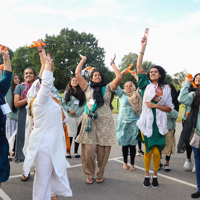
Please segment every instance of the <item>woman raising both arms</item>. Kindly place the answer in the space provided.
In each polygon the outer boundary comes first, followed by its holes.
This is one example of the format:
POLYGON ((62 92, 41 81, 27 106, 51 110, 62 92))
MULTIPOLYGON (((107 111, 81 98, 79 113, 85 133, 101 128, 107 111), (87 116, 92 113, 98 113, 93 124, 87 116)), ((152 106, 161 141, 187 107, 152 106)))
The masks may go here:
POLYGON ((87 58, 81 55, 80 54, 81 60, 77 67, 75 72, 77 80, 80 86, 85 93, 86 97, 86 101, 85 110, 83 114, 82 125, 80 133, 75 142, 82 143, 82 164, 84 173, 87 177, 86 182, 88 184, 92 184, 95 172, 95 167, 96 165, 95 158, 97 154, 98 169, 96 183, 102 183, 104 180, 104 170, 107 163, 112 145, 116 143, 115 126, 110 107, 112 90, 115 91, 121 80, 122 75, 115 65, 114 61, 115 57, 111 60, 111 65, 115 73, 116 77, 113 81, 108 84, 105 84, 103 74, 98 70, 93 70, 90 77, 90 83, 89 85, 81 74, 82 68, 87 58))
POLYGON ((152 183, 152 187, 156 188, 158 187, 157 172, 159 168, 160 160, 160 152, 164 149, 165 145, 165 134, 168 132, 167 127, 167 112, 171 112, 175 106, 172 103, 170 88, 165 84, 165 78, 166 74, 164 69, 161 67, 156 65, 151 67, 147 75, 142 68, 142 62, 147 42, 147 37, 143 37, 141 41, 141 50, 138 57, 137 64, 137 71, 139 80, 138 81, 138 85, 141 91, 141 95, 143 100, 142 108, 142 112, 138 121, 137 120, 137 125, 142 132, 142 138, 144 142, 145 150, 144 162, 145 172, 145 177, 143 187, 150 187, 150 181, 149 172, 151 161, 152 153, 153 155, 153 167, 154 171, 152 183))

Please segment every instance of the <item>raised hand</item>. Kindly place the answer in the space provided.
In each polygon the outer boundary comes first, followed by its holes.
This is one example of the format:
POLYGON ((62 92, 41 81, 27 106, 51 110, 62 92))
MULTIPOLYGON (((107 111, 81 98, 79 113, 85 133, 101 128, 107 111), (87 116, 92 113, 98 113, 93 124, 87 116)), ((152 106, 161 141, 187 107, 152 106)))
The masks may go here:
POLYGON ((9 57, 9 53, 7 49, 6 48, 6 52, 5 50, 0 50, 0 52, 4 58, 8 58, 9 57))
POLYGON ((130 73, 136 80, 138 83, 138 75, 133 71, 130 72, 130 73))
POLYGON ((116 58, 116 54, 115 53, 113 59, 112 57, 110 63, 112 66, 112 62, 113 64, 116 58))
POLYGON ((129 72, 129 68, 124 69, 122 72, 121 70, 121 74, 127 74, 129 72))
POLYGON ((147 43, 147 38, 148 37, 144 36, 141 41, 141 46, 145 48, 147 43))
POLYGON ((87 60, 87 57, 80 54, 79 54, 82 60, 85 61, 87 60))

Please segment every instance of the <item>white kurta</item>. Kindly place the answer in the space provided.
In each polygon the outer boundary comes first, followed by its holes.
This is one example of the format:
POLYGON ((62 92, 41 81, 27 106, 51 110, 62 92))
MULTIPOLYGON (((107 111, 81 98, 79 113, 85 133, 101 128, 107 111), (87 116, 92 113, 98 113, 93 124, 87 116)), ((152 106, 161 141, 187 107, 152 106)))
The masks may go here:
POLYGON ((33 124, 34 122, 33 128, 29 137, 27 146, 24 164, 24 168, 25 176, 28 176, 30 169, 33 164, 36 155, 43 137, 45 135, 48 141, 49 149, 54 169, 58 177, 60 177, 66 172, 66 168, 69 164, 65 157, 65 152, 66 148, 65 137, 62 120, 62 111, 60 106, 50 97, 51 89, 53 81, 53 73, 49 71, 44 71, 43 74, 41 87, 34 101, 32 109, 33 119, 33 124))

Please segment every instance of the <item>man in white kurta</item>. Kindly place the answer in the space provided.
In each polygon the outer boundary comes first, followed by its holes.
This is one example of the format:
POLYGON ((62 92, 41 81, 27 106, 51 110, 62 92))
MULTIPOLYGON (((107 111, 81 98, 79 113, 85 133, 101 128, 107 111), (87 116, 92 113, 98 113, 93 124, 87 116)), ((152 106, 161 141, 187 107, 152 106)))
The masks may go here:
POLYGON ((24 175, 28 176, 30 169, 34 161, 36 168, 36 172, 33 185, 33 200, 49 200, 51 197, 51 190, 52 192, 52 196, 57 195, 66 196, 64 197, 72 196, 72 192, 69 183, 67 175, 67 169, 66 169, 69 164, 65 157, 65 151, 66 147, 64 130, 63 127, 62 114, 62 110, 61 106, 52 99, 51 95, 51 91, 53 80, 53 73, 49 71, 43 71, 42 81, 41 85, 38 80, 32 86, 29 91, 27 97, 28 97, 29 107, 30 105, 30 101, 36 96, 31 109, 33 118, 33 127, 30 136, 27 140, 27 144, 26 149, 24 149, 25 154, 24 169, 24 175))

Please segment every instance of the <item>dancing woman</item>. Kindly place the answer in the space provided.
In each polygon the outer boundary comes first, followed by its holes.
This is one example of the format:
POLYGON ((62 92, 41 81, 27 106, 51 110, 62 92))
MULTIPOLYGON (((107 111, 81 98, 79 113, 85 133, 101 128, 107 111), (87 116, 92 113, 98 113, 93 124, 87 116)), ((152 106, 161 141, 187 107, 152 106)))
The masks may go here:
MULTIPOLYGON (((185 162, 183 166, 184 170, 188 171, 192 169, 192 172, 195 172, 196 170, 195 165, 194 163, 193 169, 192 166, 192 159, 191 161, 192 147, 189 145, 187 145, 186 150, 186 157, 187 155, 185 162)), ((188 92, 192 92, 194 94, 195 90, 196 92, 199 87, 200 89, 200 73, 198 73, 194 76, 193 81, 197 87, 196 89, 192 84, 191 84, 189 88, 188 92)), ((187 118, 186 112, 190 112, 191 108, 190 106, 186 105, 185 104, 185 108, 184 113, 182 119, 182 125, 184 129, 185 122, 187 118)))
POLYGON ((178 146, 178 152, 180 152, 183 148, 185 151, 185 147, 188 147, 188 145, 192 146, 193 154, 194 152, 195 162, 196 171, 197 187, 198 191, 197 192, 192 194, 191 196, 192 198, 196 198, 200 197, 200 112, 199 108, 200 102, 200 90, 199 86, 198 89, 194 92, 189 92, 189 89, 192 79, 186 78, 186 82, 182 84, 182 86, 178 99, 179 101, 190 108, 191 108, 188 113, 188 115, 184 125, 183 131, 182 131, 178 146))
POLYGON ((82 121, 82 125, 80 133, 76 140, 78 142, 82 144, 82 154, 81 152, 83 171, 87 177, 86 182, 88 184, 92 184, 95 172, 95 168, 96 164, 95 159, 97 155, 98 170, 96 182, 101 184, 104 180, 104 170, 107 163, 112 145, 115 144, 116 140, 115 124, 114 123, 112 113, 110 107, 111 97, 112 91, 116 90, 116 89, 120 82, 122 77, 120 72, 115 65, 114 61, 115 57, 111 60, 111 65, 115 73, 116 77, 111 83, 107 84, 104 82, 104 78, 102 73, 98 70, 93 70, 91 74, 91 81, 89 85, 81 74, 82 68, 87 58, 81 55, 81 60, 76 69, 75 73, 79 84, 83 91, 85 92, 86 98, 85 112, 84 112, 82 121))
MULTIPOLYGON (((136 152, 136 144, 138 143, 137 136, 139 134, 139 130, 137 126, 136 127, 136 123, 139 118, 141 107, 141 97, 135 86, 131 81, 127 81, 124 85, 124 89, 122 90, 119 85, 115 91, 115 92, 119 98, 120 103, 120 107, 118 117, 116 129, 116 132, 118 143, 121 147, 122 145, 122 150, 124 161, 123 169, 127 170, 128 168, 127 161, 128 153, 128 149, 130 149, 130 157, 131 163, 130 170, 133 171, 135 170, 134 164, 136 152)), ((126 69, 121 72, 122 76, 124 73, 128 73, 128 69, 126 69)), ((134 76, 138 76, 136 75, 132 74, 134 76)))
POLYGON ((65 140, 65 135, 63 125, 64 123, 63 118, 63 114, 61 105, 59 105, 59 101, 53 98, 55 94, 52 90, 53 79, 53 74, 51 71, 51 61, 50 55, 46 55, 44 50, 42 50, 41 55, 45 61, 45 68, 42 77, 42 82, 36 80, 31 87, 27 95, 28 100, 28 104, 27 109, 29 110, 33 120, 33 126, 28 142, 26 149, 24 149, 25 154, 24 169, 24 176, 28 177, 33 162, 35 163, 36 171, 34 179, 33 188, 33 200, 47 200, 51 198, 53 199, 57 199, 56 195, 66 196, 64 197, 72 196, 72 192, 69 184, 66 167, 70 165, 65 158, 66 145, 65 140))
MULTIPOLYGON (((66 89, 65 93, 63 94, 62 101, 62 106, 66 112, 68 117, 67 125, 69 137, 70 137, 70 146, 71 146, 73 139, 74 136, 76 138, 79 134, 81 126, 82 115, 84 111, 85 98, 85 94, 80 87, 75 77, 73 77, 69 82, 66 89)), ((74 150, 75 158, 79 158, 80 156, 80 154, 78 152, 79 143, 76 143, 75 141, 74 150)), ((71 155, 70 150, 68 150, 66 156, 67 158, 71 158, 71 155)))
POLYGON ((144 164, 145 168, 145 177, 143 185, 145 187, 150 187, 150 181, 149 172, 151 161, 152 153, 153 155, 153 166, 154 172, 153 176, 152 187, 157 188, 158 186, 157 172, 159 168, 160 160, 160 152, 164 149, 165 145, 165 134, 168 132, 167 127, 167 117, 166 113, 172 112, 174 105, 173 107, 170 89, 165 83, 165 78, 166 74, 164 69, 161 67, 156 65, 151 67, 147 75, 142 68, 142 62, 147 42, 147 38, 143 37, 141 41, 141 45, 142 47, 138 57, 137 64, 137 71, 139 80, 138 81, 138 85, 141 91, 141 95, 143 100, 142 108, 142 112, 138 121, 137 122, 137 126, 141 129, 145 148, 144 164))

